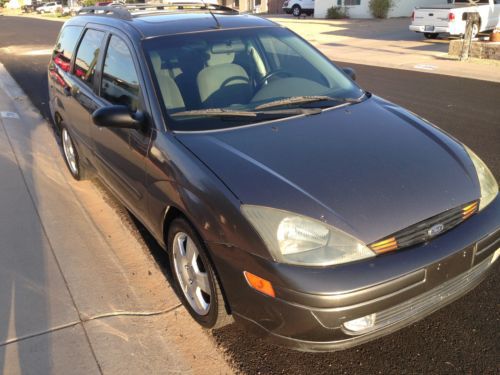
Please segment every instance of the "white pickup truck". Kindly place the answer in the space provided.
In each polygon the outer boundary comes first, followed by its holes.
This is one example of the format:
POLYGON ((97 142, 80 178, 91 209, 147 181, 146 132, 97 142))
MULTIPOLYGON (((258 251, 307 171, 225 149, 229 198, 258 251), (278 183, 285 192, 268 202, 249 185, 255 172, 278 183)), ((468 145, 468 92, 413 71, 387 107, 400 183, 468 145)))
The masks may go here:
POLYGON ((470 13, 479 13, 481 23, 473 25, 472 33, 473 39, 480 32, 494 29, 500 25, 500 0, 455 0, 453 3, 445 5, 438 5, 430 7, 420 8, 415 8, 412 15, 412 23, 409 28, 412 31, 423 33, 426 38, 430 39, 434 39, 441 33, 447 33, 454 36, 461 36, 465 35, 467 14, 470 13))

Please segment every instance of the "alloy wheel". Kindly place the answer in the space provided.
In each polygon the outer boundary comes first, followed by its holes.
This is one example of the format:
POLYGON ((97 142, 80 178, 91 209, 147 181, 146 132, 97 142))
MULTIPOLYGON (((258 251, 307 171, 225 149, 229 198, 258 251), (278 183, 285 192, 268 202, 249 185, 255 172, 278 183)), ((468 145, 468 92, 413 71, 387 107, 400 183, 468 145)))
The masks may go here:
POLYGON ((210 309, 210 305, 212 294, 207 269, 204 264, 197 247, 194 241, 185 232, 178 232, 173 239, 173 260, 176 277, 183 293, 189 304, 198 315, 207 315, 210 309))
POLYGON ((64 128, 62 131, 62 142, 64 154, 71 173, 76 177, 79 173, 76 152, 72 141, 68 131, 64 128))

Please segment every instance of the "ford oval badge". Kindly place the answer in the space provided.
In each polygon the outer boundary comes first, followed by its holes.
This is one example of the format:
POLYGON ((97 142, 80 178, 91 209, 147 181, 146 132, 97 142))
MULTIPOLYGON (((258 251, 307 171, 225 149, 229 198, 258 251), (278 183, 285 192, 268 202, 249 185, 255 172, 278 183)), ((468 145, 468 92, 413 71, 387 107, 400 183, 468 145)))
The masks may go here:
POLYGON ((444 229, 444 225, 440 223, 431 227, 427 232, 430 237, 433 237, 441 233, 444 229))

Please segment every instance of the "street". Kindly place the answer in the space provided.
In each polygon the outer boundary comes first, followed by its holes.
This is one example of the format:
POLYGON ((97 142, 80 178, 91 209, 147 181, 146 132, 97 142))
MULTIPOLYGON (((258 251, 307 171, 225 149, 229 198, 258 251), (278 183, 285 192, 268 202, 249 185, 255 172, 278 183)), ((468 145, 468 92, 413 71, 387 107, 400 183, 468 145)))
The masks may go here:
MULTIPOLYGON (((420 322, 389 336, 347 351, 319 354, 301 353, 272 346, 247 334, 234 324, 213 333, 220 350, 226 355, 229 363, 235 370, 247 374, 302 374, 343 373, 347 374, 462 373, 481 374, 498 373, 500 366, 499 334, 500 298, 497 289, 500 279, 497 271, 471 293, 420 322)), ((359 84, 367 90, 405 107, 432 122, 473 149, 490 167, 496 178, 500 180, 500 83, 363 65, 347 64, 356 70, 359 84)), ((51 48, 63 23, 42 20, 13 17, 0 17, 0 61, 6 68, 45 118, 49 118, 46 69, 51 48)), ((133 220, 129 220, 125 209, 116 202, 113 206, 125 225, 145 246, 149 247, 157 261, 162 262, 163 258, 155 244, 133 220)), ((102 190, 107 200, 113 200, 106 191, 102 190)))

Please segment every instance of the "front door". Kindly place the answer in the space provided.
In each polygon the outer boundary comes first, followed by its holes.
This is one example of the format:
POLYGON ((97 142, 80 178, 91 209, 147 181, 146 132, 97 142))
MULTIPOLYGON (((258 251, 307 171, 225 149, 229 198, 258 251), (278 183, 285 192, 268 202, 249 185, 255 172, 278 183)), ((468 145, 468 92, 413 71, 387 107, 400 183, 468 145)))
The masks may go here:
MULTIPOLYGON (((93 143, 95 166, 106 183, 138 217, 142 217, 146 208, 145 197, 145 157, 151 136, 151 131, 147 126, 142 130, 99 127, 95 125, 91 129, 91 136, 93 143)), ((129 108, 130 112, 143 111, 143 103, 141 95, 139 75, 130 50, 123 38, 111 34, 108 44, 101 71, 98 106, 123 105, 129 108)))

